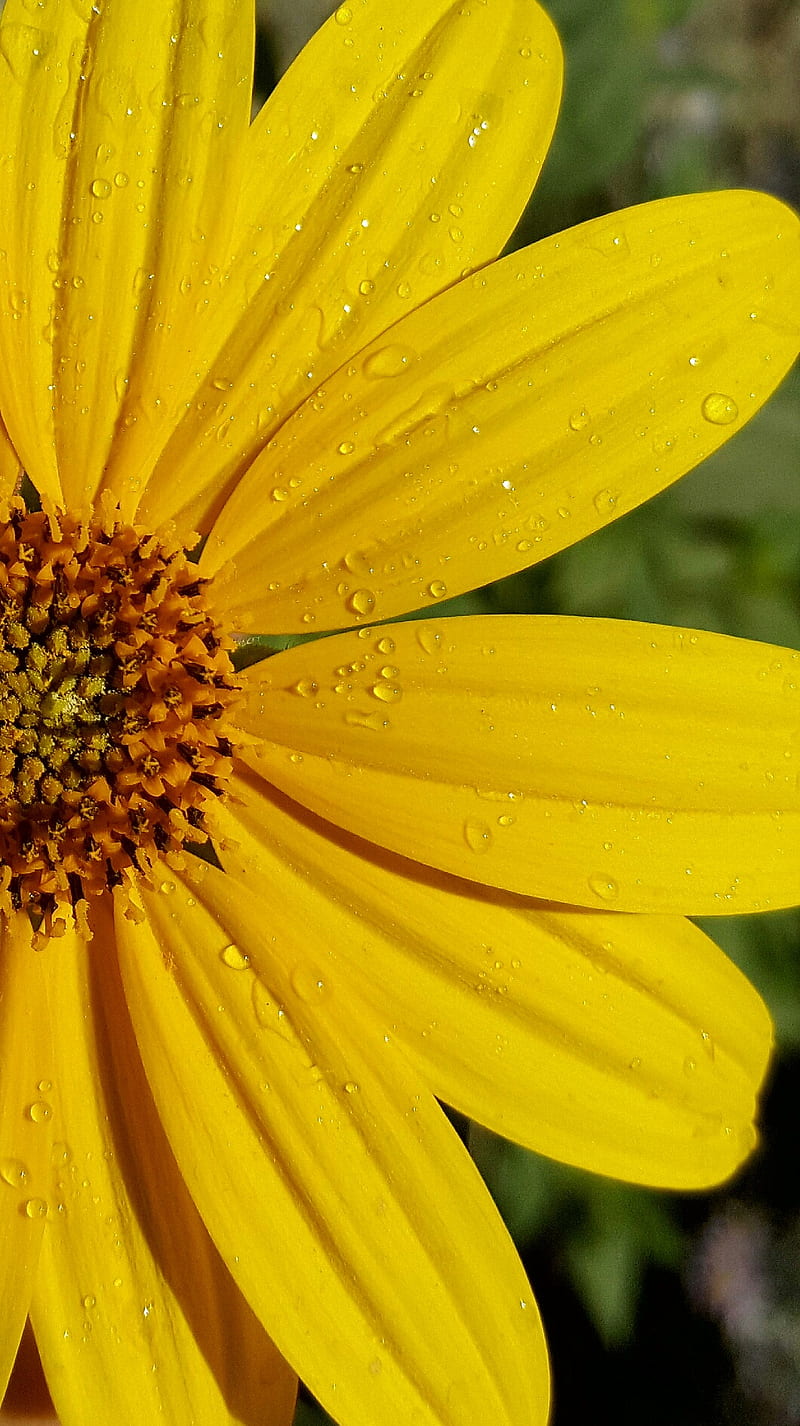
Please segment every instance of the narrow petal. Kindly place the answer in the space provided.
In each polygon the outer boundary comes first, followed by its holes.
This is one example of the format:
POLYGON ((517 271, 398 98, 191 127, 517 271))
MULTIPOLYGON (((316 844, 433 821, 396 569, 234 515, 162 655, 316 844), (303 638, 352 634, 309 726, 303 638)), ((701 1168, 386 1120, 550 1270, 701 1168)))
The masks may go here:
POLYGON ((476 881, 564 903, 616 910, 704 914, 742 912, 797 903, 800 893, 800 653, 712 634, 625 622, 543 616, 491 616, 385 626, 294 647, 246 671, 247 697, 237 717, 244 730, 265 742, 242 750, 242 757, 266 779, 339 826, 411 858, 476 881))
POLYGON ((377 1021, 402 1040, 425 1082, 440 1098, 503 1135, 562 1161, 637 1182, 683 1189, 705 1187, 729 1176, 752 1147, 755 1100, 772 1042, 767 1009, 746 979, 708 938, 681 917, 639 917, 579 911, 492 892, 416 866, 331 829, 257 783, 239 778, 231 805, 215 808, 214 829, 233 896, 256 891, 264 902, 288 904, 306 932, 305 959, 293 982, 295 993, 366 1001, 377 1021))
POLYGON ((710 454, 757 410, 790 366, 800 344, 800 225, 787 208, 760 194, 728 193, 669 199, 596 220, 523 251, 465 280, 395 326, 329 379, 287 422, 240 483, 215 527, 204 559, 207 572, 220 571, 220 599, 239 628, 274 632, 339 627, 422 608, 518 570, 585 536, 656 493, 710 454))
POLYGON ((0 499, 4 499, 16 491, 22 474, 22 466, 18 455, 12 444, 4 423, 0 419, 0 499))
POLYGON ((47 1211, 52 1129, 47 1096, 52 1078, 50 1023, 40 957, 32 950, 30 924, 22 913, 0 935, 0 1302, 0 1397, 2 1401, 29 1308, 47 1211))
POLYGON ((546 153, 557 111, 561 79, 561 50, 551 22, 533 0, 489 0, 469 7, 458 0, 406 0, 391 13, 377 0, 347 0, 308 45, 254 123, 246 153, 245 182, 237 214, 235 254, 225 279, 193 335, 201 384, 189 391, 182 421, 160 459, 140 511, 151 526, 180 513, 189 524, 205 530, 236 475, 286 418, 330 373, 402 315, 500 251, 521 213, 546 153))
POLYGON ((0 200, 7 222, 3 245, 4 320, 0 326, 3 408, 12 437, 37 488, 75 503, 92 498, 108 459, 117 423, 161 426, 174 419, 174 394, 157 357, 166 331, 173 342, 202 308, 202 287, 226 254, 232 217, 228 188, 235 181, 249 113, 253 33, 253 6, 245 1, 162 0, 156 5, 130 5, 113 0, 101 7, 58 0, 32 10, 25 0, 10 0, 3 15, 0 49, 6 63, 0 144, 9 158, 0 172, 0 200))
POLYGON ((543 1426, 547 1413, 547 1364, 539 1320, 519 1261, 472 1163, 435 1101, 410 1069, 396 1040, 355 1002, 328 1006, 292 989, 292 972, 306 963, 307 931, 290 905, 265 905, 213 868, 199 862, 196 883, 181 884, 167 871, 161 892, 147 894, 148 924, 118 922, 123 974, 139 1045, 161 1117, 193 1197, 246 1296, 286 1356, 338 1421, 401 1421, 423 1426, 471 1426, 484 1419, 500 1426, 543 1426))
POLYGON ((120 985, 110 917, 100 914, 99 936, 87 947, 73 932, 45 952, 51 1012, 58 1031, 52 1102, 56 1136, 51 1204, 40 1261, 32 1316, 47 1378, 63 1426, 106 1421, 128 1426, 164 1420, 172 1426, 225 1426, 230 1423, 290 1425, 294 1408, 295 1380, 242 1298, 210 1240, 177 1169, 147 1087, 120 985))

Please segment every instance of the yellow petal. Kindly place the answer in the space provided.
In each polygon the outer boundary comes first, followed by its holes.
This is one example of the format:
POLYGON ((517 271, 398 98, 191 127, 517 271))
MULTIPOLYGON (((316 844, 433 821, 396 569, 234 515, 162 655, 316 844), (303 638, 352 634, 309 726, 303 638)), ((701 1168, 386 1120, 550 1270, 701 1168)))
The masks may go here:
POLYGON ((538 1316, 515 1251, 464 1148, 385 1025, 344 998, 330 1002, 291 978, 306 962, 308 931, 288 905, 270 906, 266 925, 262 898, 249 895, 215 868, 198 863, 196 885, 166 873, 162 891, 146 894, 148 924, 118 921, 124 983, 141 1052, 161 1116, 190 1190, 232 1273, 280 1348, 337 1420, 344 1422, 413 1422, 420 1426, 471 1426, 483 1419, 499 1426, 543 1426, 547 1413, 547 1363, 538 1316))
POLYGON ((228 274, 193 333, 202 385, 190 391, 181 423, 166 448, 141 506, 142 517, 153 526, 181 511, 184 522, 205 529, 236 474, 312 389, 391 323, 469 270, 496 256, 514 227, 544 159, 556 115, 561 81, 560 46, 550 21, 532 0, 496 0, 469 6, 446 0, 406 0, 391 13, 381 0, 347 0, 308 45, 253 125, 245 159, 245 182, 238 208, 235 252, 228 274))
POLYGON ((325 818, 396 852, 476 881, 569 904, 617 910, 706 914, 740 912, 797 903, 800 893, 800 653, 712 634, 610 620, 491 616, 385 626, 294 647, 246 671, 247 698, 237 718, 246 732, 266 741, 241 755, 264 777, 325 818))
POLYGON ((16 451, 13 446, 4 423, 0 419, 0 498, 4 498, 14 493, 18 486, 22 473, 21 463, 16 451))
POLYGON ((48 1204, 48 1195, 52 1126, 47 1095, 52 1075, 50 1026, 40 958, 32 949, 29 919, 20 913, 0 936, 0 1184, 0 1401, 5 1391, 30 1303, 48 1204))
POLYGON ((120 984, 110 917, 99 913, 99 934, 88 947, 73 932, 43 951, 53 1022, 58 1028, 51 1100, 55 1137, 50 1205, 31 1315, 49 1385, 63 1426, 93 1421, 132 1426, 161 1420, 179 1426, 275 1423, 290 1426, 296 1381, 242 1298, 214 1248, 178 1172, 147 1087, 120 984))
POLYGON ((709 939, 683 918, 594 913, 549 905, 476 887, 379 851, 319 821, 253 780, 236 779, 232 804, 214 807, 213 826, 226 874, 271 905, 279 899, 308 930, 304 961, 295 986, 364 1000, 392 1033, 401 1038, 427 1084, 445 1101, 509 1138, 563 1161, 633 1181, 682 1189, 708 1186, 728 1176, 752 1147, 754 1102, 772 1043, 769 1016, 750 983, 709 939))
POLYGON ((0 344, 4 416, 31 478, 40 490, 57 495, 56 463, 65 500, 76 504, 94 495, 119 424, 122 438, 129 425, 162 428, 174 419, 175 396, 163 367, 164 331, 180 342, 188 320, 196 321, 204 284, 226 254, 232 218, 229 187, 236 184, 241 145, 249 118, 253 7, 242 0, 162 0, 155 5, 108 4, 102 8, 60 0, 33 9, 23 0, 10 0, 3 15, 0 51, 5 59, 1 127, 3 152, 12 155, 0 174, 0 202, 8 220, 3 242, 6 265, 0 344))
POLYGON ((786 371, 800 344, 800 226, 788 209, 761 194, 729 193, 671 199, 605 217, 538 244, 468 278, 388 331, 326 382, 284 426, 238 486, 212 533, 204 560, 207 572, 221 570, 219 598, 240 629, 278 631, 334 628, 418 609, 511 573, 577 540, 653 495, 706 457, 756 411, 786 371))

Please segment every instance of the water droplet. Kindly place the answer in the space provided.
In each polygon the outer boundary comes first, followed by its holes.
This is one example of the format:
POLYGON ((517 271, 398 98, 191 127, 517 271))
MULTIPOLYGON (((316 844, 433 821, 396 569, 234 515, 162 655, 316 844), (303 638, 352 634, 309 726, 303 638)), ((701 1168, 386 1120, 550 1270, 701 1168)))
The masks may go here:
POLYGON ((366 728, 375 731, 380 731, 389 727, 389 721, 379 712, 370 713, 359 710, 348 710, 344 715, 344 722, 349 726, 366 728))
POLYGON ((463 827, 464 838, 469 848, 475 853, 485 853, 491 848, 493 833, 487 824, 476 819, 467 819, 463 827))
POLYGON ((90 1310, 96 1306, 97 1299, 95 1295, 91 1294, 87 1294, 82 1298, 84 1309, 90 1310))
POLYGON ((28 1200, 25 1204, 25 1213, 28 1218, 33 1220, 46 1217, 48 1212, 48 1205, 45 1199, 35 1197, 28 1200))
POLYGON ((589 878, 588 884, 591 891, 603 901, 612 901, 619 895, 619 887, 615 880, 606 874, 598 874, 589 878))
POLYGON ((349 455, 354 451, 355 447, 353 441, 342 441, 337 448, 339 454, 344 455, 349 455))
POLYGON ((697 1063, 695 1059, 687 1055, 683 1062, 683 1069, 685 1074, 691 1075, 697 1070, 697 1063))
POLYGON ((359 1084, 355 1081, 349 1080, 343 1086, 346 1093, 350 1095, 358 1093, 360 1088, 359 1084))
POLYGON ((406 369, 410 358, 412 354, 409 349, 398 343, 391 343, 368 354, 363 361, 362 368, 363 374, 369 379, 392 378, 398 376, 406 369))
POLYGON ((734 399, 728 395, 720 393, 711 393, 704 398, 701 408, 703 417, 712 424, 719 425, 728 425, 735 421, 739 414, 738 406, 734 399))
POLYGON ((434 580, 429 583, 426 592, 431 598, 440 599, 446 596, 447 592, 447 586, 442 580, 434 580))
POLYGON ((27 1184, 29 1173, 27 1166, 21 1161, 13 1158, 4 1158, 0 1163, 0 1177, 7 1184, 15 1188, 21 1188, 27 1184))
POLYGON ((374 696, 384 703, 391 704, 399 702, 402 697, 402 689, 398 684, 385 680, 381 680, 373 685, 371 690, 374 696))
POLYGON ((232 943, 224 947, 220 954, 220 959, 230 968, 234 970, 240 971, 248 968, 250 963, 250 957, 237 946, 232 943))
POLYGON ((291 971, 290 978, 293 990, 300 1000, 308 1001, 323 994, 326 988, 325 984, 314 967, 305 962, 299 964, 291 971))
POLYGON ((27 1111, 28 1118, 35 1123, 43 1123, 48 1121, 52 1116, 53 1111, 51 1106, 47 1101, 41 1100, 37 1100, 29 1105, 27 1111))
POLYGON ((715 1043, 709 1032, 703 1030, 701 1033, 701 1041, 702 1047, 707 1056, 713 1061, 716 1057, 716 1050, 715 1043))
POLYGON ((401 281, 396 288, 397 295, 402 299, 408 299, 411 295, 411 285, 406 281, 401 281))
POLYGON ((618 496, 608 489, 602 489, 596 493, 593 501, 595 508, 599 514, 604 515, 610 514, 615 510, 618 500, 618 496))
POLYGON ((335 22, 341 26, 346 26, 350 24, 352 20, 352 10, 346 5, 341 5, 335 12, 335 22))
POLYGON ((43 1079, 38 1082, 37 1087, 41 1093, 49 1093, 52 1089, 52 1081, 48 1079, 43 1079))
POLYGON ((369 616, 375 609, 375 597, 372 591, 365 588, 354 590, 346 602, 349 609, 356 614, 362 617, 369 616))
POLYGON ((90 187, 92 195, 97 198, 105 198, 109 196, 112 190, 112 185, 108 180, 99 178, 92 181, 90 187))
POLYGON ((292 691, 299 696, 305 698, 313 698, 319 693, 319 684, 315 679, 305 678, 297 681, 292 687, 292 691))
POLYGON ((382 637, 377 644, 377 650, 381 653, 387 655, 395 652, 396 646, 395 641, 389 637, 382 637))
POLYGON ((114 183, 118 188, 122 188, 128 186, 129 178, 126 172, 118 171, 114 176, 114 183))
POLYGON ((442 636, 441 632, 430 626, 426 625, 419 625, 416 631, 416 638, 419 645, 427 654, 435 654, 441 652, 442 636))
POLYGON ((160 883, 159 889, 162 894, 167 895, 173 894, 176 889, 176 882, 165 880, 160 883))
POLYGON ((577 432, 585 429, 589 423, 591 418, 585 408, 581 408, 571 414, 569 418, 569 425, 572 430, 577 432))

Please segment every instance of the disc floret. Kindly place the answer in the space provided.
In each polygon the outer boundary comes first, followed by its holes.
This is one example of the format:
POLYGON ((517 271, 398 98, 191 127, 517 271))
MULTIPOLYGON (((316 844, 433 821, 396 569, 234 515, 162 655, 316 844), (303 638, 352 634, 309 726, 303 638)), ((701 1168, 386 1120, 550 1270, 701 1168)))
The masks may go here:
POLYGON ((23 908, 45 920, 47 932, 58 931, 72 912, 85 920, 87 898, 120 887, 127 892, 139 875, 147 877, 157 856, 176 863, 185 844, 205 840, 203 802, 220 793, 230 771, 232 746, 228 715, 237 690, 227 648, 207 604, 205 582, 169 533, 151 534, 125 523, 111 507, 90 519, 68 513, 28 512, 14 501, 0 516, 0 912, 23 908))

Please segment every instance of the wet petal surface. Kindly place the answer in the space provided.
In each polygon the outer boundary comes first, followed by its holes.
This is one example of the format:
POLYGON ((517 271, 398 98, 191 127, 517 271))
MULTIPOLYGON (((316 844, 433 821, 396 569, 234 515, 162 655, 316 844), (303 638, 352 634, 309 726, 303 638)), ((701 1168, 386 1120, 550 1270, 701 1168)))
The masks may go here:
POLYGON ((45 951, 50 1011, 59 1028, 49 1101, 55 1134, 46 1232, 39 1265, 32 1317, 49 1385, 63 1426, 110 1420, 125 1426, 162 1419, 178 1426, 274 1423, 289 1426, 294 1410, 295 1379, 251 1313, 209 1239, 176 1166, 150 1096, 126 1010, 116 962, 110 917, 101 915, 100 935, 88 946, 71 933, 45 951))
POLYGON ((519 1260, 463 1146, 395 1040, 357 1004, 330 1005, 292 990, 292 969, 304 962, 308 931, 289 904, 271 905, 265 926, 263 897, 252 896, 215 868, 200 863, 186 886, 166 872, 161 891, 146 895, 149 924, 118 923, 123 975, 139 1045, 164 1125, 191 1193, 241 1288, 285 1354, 333 1416, 343 1422, 394 1419, 422 1426, 472 1426, 477 1417, 523 1426, 547 1420, 547 1363, 539 1321, 519 1260))
POLYGON ((707 937, 685 919, 584 912, 485 890, 376 850, 332 829, 253 780, 239 778, 234 785, 235 801, 214 811, 214 827, 226 873, 247 892, 292 906, 306 932, 305 957, 294 970, 293 992, 339 1003, 362 999, 390 1035, 400 1037, 424 1080, 445 1101, 504 1136, 568 1163, 635 1181, 683 1189, 707 1186, 728 1176, 752 1147, 755 1099, 771 1045, 770 1017, 748 981, 707 937))
POLYGON ((522 251, 467 279, 385 333, 322 385, 277 434, 235 491, 214 529, 204 556, 205 570, 219 573, 219 603, 241 631, 301 631, 334 628, 435 606, 441 599, 495 580, 579 540, 663 489, 714 450, 759 408, 793 361, 800 338, 800 226, 788 209, 763 195, 731 192, 665 200, 595 220, 522 251))
MULTIPOLYGON (((380 0, 347 0, 313 38, 263 108, 249 132, 232 256, 192 331, 195 380, 139 511, 152 526, 169 517, 205 531, 236 477, 292 411, 334 370, 404 314, 499 252, 518 219, 543 162, 555 121, 561 84, 561 49, 551 22, 533 0, 489 0, 469 6, 453 0, 409 0, 389 15, 380 0)), ((115 472, 116 484, 134 470, 130 457, 115 472)))
POLYGON ((800 653, 718 635, 627 622, 543 616, 489 616, 382 626, 294 647, 246 671, 246 700, 237 721, 264 744, 242 749, 242 757, 266 779, 330 821, 396 852, 479 882, 571 904, 616 910, 716 914, 793 904, 800 894, 800 793, 798 785, 800 653))

